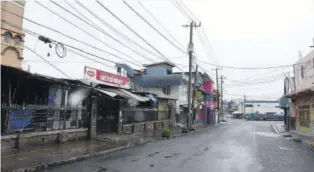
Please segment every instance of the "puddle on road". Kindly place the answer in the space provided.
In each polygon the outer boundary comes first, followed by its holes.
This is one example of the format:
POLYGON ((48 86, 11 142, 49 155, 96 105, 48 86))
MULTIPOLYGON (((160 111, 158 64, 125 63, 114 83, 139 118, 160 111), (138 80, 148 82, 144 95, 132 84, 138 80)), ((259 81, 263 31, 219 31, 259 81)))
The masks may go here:
POLYGON ((150 154, 149 153, 148 157, 152 157, 161 152, 155 152, 150 154))
POLYGON ((257 132, 254 134, 266 137, 279 137, 281 136, 275 133, 269 132, 257 132))
POLYGON ((294 150, 286 147, 285 147, 279 146, 279 149, 284 150, 294 150))

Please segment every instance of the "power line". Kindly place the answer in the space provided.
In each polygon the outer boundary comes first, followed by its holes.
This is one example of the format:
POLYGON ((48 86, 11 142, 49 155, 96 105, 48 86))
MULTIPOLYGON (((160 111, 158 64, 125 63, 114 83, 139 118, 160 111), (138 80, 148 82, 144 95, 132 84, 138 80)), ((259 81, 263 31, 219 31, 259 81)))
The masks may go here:
POLYGON ((172 45, 177 48, 177 49, 185 54, 186 54, 186 51, 179 47, 170 40, 163 34, 150 23, 140 14, 130 5, 125 1, 123 1, 125 5, 129 7, 129 9, 130 9, 138 16, 148 25, 154 30, 161 36, 165 39, 172 45))
MULTIPOLYGON (((122 42, 111 35, 110 34, 99 27, 89 23, 89 22, 73 13, 67 9, 55 2, 51 0, 49 1, 51 2, 65 11, 69 13, 78 19, 84 22, 90 26, 94 28, 107 36, 120 44, 129 49, 135 53, 143 57, 148 60, 152 61, 153 63, 153 61, 142 54, 136 51, 131 47, 122 42)), ((130 56, 126 54, 121 52, 122 51, 118 51, 119 52, 124 55, 128 57, 130 56)), ((117 49, 113 49, 117 51, 117 49)), ((133 57, 132 59, 134 60, 133 57)))
MULTIPOLYGON (((168 58, 164 55, 156 48, 152 45, 146 40, 135 31, 129 26, 124 22, 116 15, 110 10, 97 0, 97 3, 102 7, 110 14, 126 27, 138 37, 143 41, 155 51, 160 55, 166 59, 168 61, 172 63, 168 58)), ((176 67, 182 71, 183 71, 182 69, 176 66, 176 67)))
POLYGON ((104 52, 108 54, 109 52, 106 51, 102 49, 96 47, 87 43, 70 36, 66 34, 62 33, 62 32, 47 26, 39 23, 35 21, 22 16, 12 12, 5 9, 0 8, 2 9, 1 10, 5 11, 11 14, 23 19, 39 26, 47 29, 59 34, 75 41, 83 44, 90 47, 100 51, 104 52))
POLYGON ((183 15, 191 21, 193 20, 179 5, 178 7, 177 1, 174 1, 170 0, 170 1, 173 5, 173 6, 179 10, 183 15))
POLYGON ((186 14, 191 18, 193 18, 200 21, 198 17, 184 4, 181 0, 177 1, 177 4, 181 6, 182 4, 183 7, 182 8, 184 11, 184 7, 185 7, 187 11, 186 14), (190 16, 191 14, 192 16, 193 17, 190 16))
MULTIPOLYGON (((64 64, 73 63, 99 63, 97 62, 96 62, 92 61, 94 62, 88 61, 50 61, 48 62, 55 63, 66 63, 64 64)), ((29 62, 34 62, 37 63, 35 62, 41 63, 46 61, 38 60, 24 60, 22 61, 29 62)))
POLYGON ((86 16, 81 13, 83 12, 81 12, 75 7, 65 0, 63 1, 73 10, 79 15, 91 24, 100 29, 102 28, 100 27, 92 21, 86 17, 86 16))
MULTIPOLYGON (((110 62, 114 64, 117 64, 117 62, 101 57, 91 53, 83 50, 80 48, 78 48, 74 46, 67 44, 63 43, 59 41, 54 40, 50 38, 44 37, 47 39, 51 42, 55 44, 58 43, 60 43, 67 47, 69 47, 73 49, 77 50, 81 52, 92 56, 108 62, 110 62)), ((29 34, 37 38, 39 38, 40 34, 35 32, 28 29, 22 28, 10 23, 4 20, 2 20, 2 21, 11 26, 24 31, 24 32, 29 34)))
POLYGON ((137 1, 142 8, 152 17, 159 26, 163 28, 163 30, 167 32, 170 37, 179 45, 182 47, 184 46, 174 37, 174 36, 159 20, 144 6, 142 2, 138 0, 139 1, 137 1))
MULTIPOLYGON (((251 97, 264 98, 271 98, 275 99, 278 97, 264 96, 250 95, 246 95, 247 97, 251 97)), ((235 96, 239 97, 243 97, 243 95, 237 94, 223 93, 226 95, 235 96)))
MULTIPOLYGON (((65 21, 69 23, 76 28, 80 30, 90 36, 102 43, 108 47, 126 56, 129 56, 125 54, 117 49, 112 47, 107 43, 96 37, 91 34, 83 29, 77 26, 77 25, 63 17, 50 9, 44 5, 40 3, 37 1, 34 2, 38 4, 52 13, 63 19, 65 21)), ((133 62, 126 59, 120 56, 108 52, 108 54, 109 54, 116 57, 120 58, 128 62, 137 66, 139 65, 134 63, 133 62)))
POLYGON ((74 1, 79 5, 85 10, 92 15, 99 21, 104 25, 106 26, 112 31, 119 35, 123 38, 135 45, 137 46, 147 53, 157 57, 158 55, 159 57, 159 55, 153 52, 142 46, 124 34, 120 32, 116 29, 110 24, 101 18, 97 15, 91 10, 86 7, 81 3, 78 1, 74 1))
POLYGON ((268 81, 259 82, 251 84, 244 85, 233 87, 227 87, 230 88, 245 87, 253 85, 264 84, 273 82, 277 81, 281 79, 283 79, 283 77, 278 77, 280 78, 276 78, 272 80, 268 81))
POLYGON ((262 67, 237 67, 222 65, 218 65, 211 63, 199 60, 196 60, 202 63, 208 64, 211 65, 218 67, 226 68, 235 69, 251 70, 255 70, 268 69, 281 68, 292 67, 292 65, 282 65, 278 66, 262 67))
MULTIPOLYGON (((116 69, 114 67, 110 66, 107 64, 100 61, 94 59, 87 56, 74 51, 75 50, 69 49, 66 50, 82 57, 103 65, 112 69, 116 69)), ((101 58, 101 57, 96 56, 92 54, 88 54, 95 57, 100 58, 103 60, 105 60, 112 63, 116 64, 117 63, 110 60, 101 58)), ((32 34, 28 32, 25 33, 29 34, 37 38, 38 36, 34 34, 32 34)), ((53 41, 52 44, 56 45, 57 43, 55 40, 51 40, 53 41)), ((75 49, 80 51, 82 50, 75 47, 72 47, 75 49)), ((61 63, 61 61, 56 61, 56 63, 61 63)), ((74 61, 70 62, 68 63, 79 63, 77 62, 72 62, 74 61)), ((91 63, 89 62, 79 62, 81 63, 91 63)), ((52 63, 54 63, 54 61, 49 61, 52 63)), ((24 60, 27 61, 33 61, 31 60, 24 60)), ((65 63, 66 63, 66 61, 62 61, 65 63)), ((85 52, 85 53, 87 52, 83 51, 81 52, 85 52)), ((58 44, 59 43, 61 42, 58 42, 58 44)), ((66 46, 68 46, 67 44, 66 46)))
POLYGON ((61 70, 55 66, 43 57, 36 52, 30 48, 24 45, 24 49, 25 48, 32 52, 43 60, 47 63, 52 67, 57 70, 61 73, 68 78, 72 78, 70 77, 61 70))

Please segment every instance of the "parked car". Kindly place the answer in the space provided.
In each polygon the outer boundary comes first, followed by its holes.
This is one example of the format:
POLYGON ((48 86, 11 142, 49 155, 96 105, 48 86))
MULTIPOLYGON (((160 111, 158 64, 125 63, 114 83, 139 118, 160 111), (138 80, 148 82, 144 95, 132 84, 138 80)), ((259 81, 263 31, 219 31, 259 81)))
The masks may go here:
POLYGON ((245 118, 248 120, 266 120, 267 119, 266 115, 262 114, 252 114, 254 113, 250 114, 245 118))

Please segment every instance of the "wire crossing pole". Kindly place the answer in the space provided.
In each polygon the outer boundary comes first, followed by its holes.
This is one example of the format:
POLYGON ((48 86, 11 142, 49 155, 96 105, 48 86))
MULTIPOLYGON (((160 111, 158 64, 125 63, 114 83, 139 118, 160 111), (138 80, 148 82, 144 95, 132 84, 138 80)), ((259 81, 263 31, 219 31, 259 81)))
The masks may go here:
POLYGON ((190 39, 188 47, 189 61, 189 71, 188 88, 188 96, 187 94, 188 100, 188 106, 187 123, 187 128, 191 128, 192 127, 191 108, 191 88, 192 70, 192 61, 194 48, 193 39, 193 29, 201 26, 201 24, 200 22, 197 26, 194 21, 191 21, 190 25, 183 25, 183 27, 189 27, 190 29, 190 39))

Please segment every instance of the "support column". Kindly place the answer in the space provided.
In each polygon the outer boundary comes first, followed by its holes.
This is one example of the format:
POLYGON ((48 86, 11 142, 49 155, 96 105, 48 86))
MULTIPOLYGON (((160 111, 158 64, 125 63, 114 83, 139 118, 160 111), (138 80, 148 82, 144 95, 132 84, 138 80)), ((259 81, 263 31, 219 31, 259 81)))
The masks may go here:
POLYGON ((91 98, 90 118, 90 122, 89 133, 89 138, 95 138, 97 133, 97 97, 93 96, 91 98))
POLYGON ((122 134, 123 132, 123 120, 122 115, 123 101, 121 100, 119 100, 119 109, 118 124, 118 134, 122 134))

